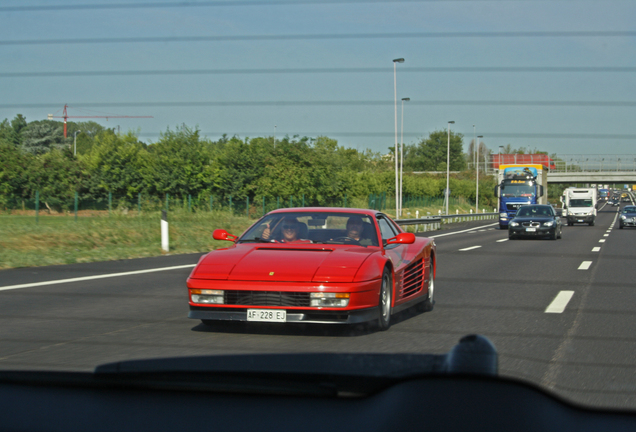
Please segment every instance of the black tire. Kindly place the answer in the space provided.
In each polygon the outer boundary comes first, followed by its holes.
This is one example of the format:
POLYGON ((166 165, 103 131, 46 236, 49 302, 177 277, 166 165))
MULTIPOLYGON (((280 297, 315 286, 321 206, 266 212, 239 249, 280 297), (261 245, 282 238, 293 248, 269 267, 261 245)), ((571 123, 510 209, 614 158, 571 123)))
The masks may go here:
POLYGON ((550 234, 549 238, 551 239, 549 240, 556 240, 557 238, 557 229, 555 228, 554 232, 550 234))
POLYGON ((429 275, 428 298, 424 302, 420 303, 422 312, 428 312, 433 310, 435 302, 434 299, 434 271, 433 262, 431 259, 431 263, 429 267, 429 275))
POLYGON ((508 234, 509 240, 513 240, 517 238, 512 234, 510 233, 508 234))
POLYGON ((575 224, 572 222, 568 221, 567 224, 568 226, 572 226, 575 224))
POLYGON ((385 268, 382 277, 382 285, 380 290, 379 303, 379 308, 378 329, 383 331, 388 330, 391 324, 391 306, 393 290, 392 277, 391 272, 389 268, 385 268))
POLYGON ((206 326, 211 327, 215 325, 216 323, 216 321, 204 319, 202 319, 201 322, 206 326))
POLYGON ((562 227, 559 231, 559 233, 557 237, 558 239, 562 239, 562 227))
POLYGON ((589 222, 589 226, 594 226, 594 221, 590 221, 592 222, 589 222))
POLYGON ((624 228, 622 224, 619 224, 619 229, 623 229, 624 228))

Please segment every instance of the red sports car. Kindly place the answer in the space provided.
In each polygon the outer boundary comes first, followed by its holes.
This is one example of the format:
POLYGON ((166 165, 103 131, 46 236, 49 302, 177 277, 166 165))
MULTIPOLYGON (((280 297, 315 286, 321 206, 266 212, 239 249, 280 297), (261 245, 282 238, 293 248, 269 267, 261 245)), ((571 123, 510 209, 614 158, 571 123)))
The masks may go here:
POLYGON ((218 320, 229 320, 292 323, 337 323, 348 324, 377 321, 379 329, 389 329, 392 314, 415 305, 425 311, 433 309, 434 280, 436 265, 436 247, 433 240, 406 233, 386 215, 374 210, 338 208, 292 208, 277 210, 266 214, 239 237, 217 228, 213 234, 214 239, 234 242, 230 247, 213 251, 202 257, 187 280, 190 310, 189 317, 209 325, 218 320))

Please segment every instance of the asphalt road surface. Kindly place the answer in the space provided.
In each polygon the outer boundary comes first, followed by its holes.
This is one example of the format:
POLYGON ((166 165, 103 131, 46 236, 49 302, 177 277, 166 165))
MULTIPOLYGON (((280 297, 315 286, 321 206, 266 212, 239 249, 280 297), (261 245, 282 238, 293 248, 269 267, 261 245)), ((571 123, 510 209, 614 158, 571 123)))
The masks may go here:
POLYGON ((229 323, 209 328, 189 318, 185 280, 201 254, 0 271, 0 369, 92 371, 96 365, 129 359, 220 354, 314 352, 445 353, 463 336, 475 332, 491 338, 499 353, 500 375, 528 380, 567 399, 595 407, 636 408, 636 229, 618 229, 617 208, 600 208, 595 226, 564 226, 563 240, 508 240, 507 231, 500 231, 494 222, 481 222, 435 233, 438 250, 438 274, 435 287, 436 308, 430 313, 405 312, 396 317, 391 328, 384 333, 358 327, 229 323))

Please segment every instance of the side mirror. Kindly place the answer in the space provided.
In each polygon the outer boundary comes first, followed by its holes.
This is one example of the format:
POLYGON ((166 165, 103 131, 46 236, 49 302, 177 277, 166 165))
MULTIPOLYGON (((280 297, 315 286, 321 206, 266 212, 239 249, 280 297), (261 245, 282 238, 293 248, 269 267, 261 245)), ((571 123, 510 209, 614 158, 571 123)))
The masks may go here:
POLYGON ((226 230, 222 229, 215 229, 213 233, 213 239, 218 240, 234 241, 239 238, 239 237, 228 233, 226 230))
POLYGON ((499 190, 500 186, 498 184, 496 187, 495 185, 494 191, 494 195, 495 197, 499 197, 500 196, 499 194, 499 190))
POLYGON ((412 233, 401 233, 394 237, 389 239, 386 241, 386 245, 393 244, 410 244, 414 243, 416 238, 414 234, 412 233))
POLYGON ((544 187, 541 185, 539 185, 539 191, 538 196, 541 197, 544 195, 544 187))

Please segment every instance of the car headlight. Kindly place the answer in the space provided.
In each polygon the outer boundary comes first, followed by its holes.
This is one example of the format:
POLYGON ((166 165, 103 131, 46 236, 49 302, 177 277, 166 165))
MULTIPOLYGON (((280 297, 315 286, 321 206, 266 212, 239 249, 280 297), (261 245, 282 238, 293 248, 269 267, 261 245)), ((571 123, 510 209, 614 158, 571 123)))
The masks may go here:
POLYGON ((204 304, 224 304, 224 290, 194 289, 190 289, 190 296, 193 303, 204 304))
POLYGON ((511 228, 512 227, 520 226, 519 225, 519 223, 512 221, 510 223, 511 228))
POLYGON ((344 307, 348 306, 350 294, 348 293, 333 293, 315 292, 310 294, 310 307, 344 307))
POLYGON ((626 220, 626 216, 625 215, 621 215, 621 219, 624 220, 626 220))
POLYGON ((542 225, 547 226, 549 227, 554 225, 554 222, 552 221, 546 221, 548 222, 543 222, 545 223, 542 225))
POLYGON ((508 214, 507 216, 507 213, 500 213, 500 217, 503 218, 507 218, 508 214))

